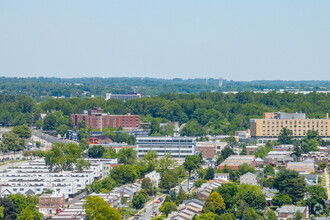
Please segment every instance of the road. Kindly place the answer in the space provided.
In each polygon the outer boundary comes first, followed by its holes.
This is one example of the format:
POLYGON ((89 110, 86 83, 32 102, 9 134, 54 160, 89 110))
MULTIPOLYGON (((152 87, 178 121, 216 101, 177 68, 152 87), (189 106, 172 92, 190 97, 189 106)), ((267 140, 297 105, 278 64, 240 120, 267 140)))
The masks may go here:
POLYGON ((74 198, 71 198, 65 203, 70 205, 75 203, 79 201, 85 196, 87 195, 86 191, 83 192, 75 196, 74 198))
POLYGON ((327 167, 324 172, 325 176, 326 184, 327 193, 328 195, 328 199, 330 199, 330 190, 329 186, 330 188, 329 181, 329 168, 327 167))

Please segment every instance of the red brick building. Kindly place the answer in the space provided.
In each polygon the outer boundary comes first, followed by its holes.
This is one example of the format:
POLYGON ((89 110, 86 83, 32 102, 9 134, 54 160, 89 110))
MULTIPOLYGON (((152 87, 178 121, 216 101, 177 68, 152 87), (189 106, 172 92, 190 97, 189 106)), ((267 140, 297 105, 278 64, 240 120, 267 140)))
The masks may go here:
POLYGON ((210 142, 211 143, 207 142, 197 142, 196 145, 196 150, 198 153, 202 153, 203 157, 203 159, 212 158, 212 159, 215 158, 215 147, 216 147, 214 143, 210 142))
POLYGON ((117 128, 121 127, 126 128, 140 128, 140 116, 138 115, 132 115, 128 113, 127 115, 113 115, 102 113, 102 112, 101 108, 93 109, 93 110, 86 111, 85 110, 83 114, 70 114, 70 118, 72 119, 74 125, 78 130, 78 122, 81 121, 85 121, 87 126, 87 127, 91 127, 95 129, 99 129, 102 130, 105 128, 110 127, 117 128))
POLYGON ((39 212, 43 213, 45 215, 54 215, 64 210, 65 206, 65 199, 64 195, 45 194, 44 194, 39 197, 39 202, 38 206, 39 208, 39 212))

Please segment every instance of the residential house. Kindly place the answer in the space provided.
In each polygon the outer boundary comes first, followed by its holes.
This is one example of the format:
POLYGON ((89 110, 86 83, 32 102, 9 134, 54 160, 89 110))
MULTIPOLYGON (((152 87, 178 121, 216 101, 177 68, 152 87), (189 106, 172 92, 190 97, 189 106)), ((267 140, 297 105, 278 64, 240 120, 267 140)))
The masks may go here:
POLYGON ((257 175, 254 174, 250 172, 249 172, 241 176, 240 177, 240 183, 242 184, 257 185, 257 175))

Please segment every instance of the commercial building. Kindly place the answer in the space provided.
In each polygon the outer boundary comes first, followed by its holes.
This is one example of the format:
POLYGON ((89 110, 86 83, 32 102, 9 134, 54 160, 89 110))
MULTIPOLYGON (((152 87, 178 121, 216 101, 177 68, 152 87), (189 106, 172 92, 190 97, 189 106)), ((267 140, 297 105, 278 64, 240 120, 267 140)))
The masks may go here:
POLYGON ((118 94, 106 93, 106 99, 104 100, 114 99, 118 99, 126 101, 132 99, 138 98, 142 98, 142 93, 138 93, 122 94, 118 94))
POLYGON ((268 141, 273 141, 277 139, 283 127, 292 130, 293 136, 297 138, 301 138, 305 136, 309 130, 314 130, 318 132, 321 137, 326 138, 330 138, 330 129, 328 129, 328 125, 330 125, 330 121, 327 114, 325 119, 306 119, 306 115, 303 113, 263 113, 263 119, 250 119, 250 123, 251 137, 255 139, 260 143, 264 143, 268 141))
POLYGON ((195 155, 196 153, 196 138, 186 137, 138 137, 136 140, 137 150, 137 154, 139 158, 143 157, 148 151, 152 150, 156 152, 159 157, 161 157, 168 153, 170 153, 173 158, 176 159, 184 159, 186 156, 191 155, 195 155))
POLYGON ((105 128, 111 127, 113 128, 117 128, 121 127, 125 129, 128 128, 140 128, 140 116, 138 115, 132 115, 128 113, 127 115, 111 115, 108 113, 102 113, 102 112, 101 108, 97 108, 92 110, 87 111, 85 110, 83 114, 70 114, 70 118, 72 119, 74 125, 77 129, 79 128, 78 123, 80 121, 85 121, 88 128, 89 127, 90 127, 94 129, 98 129, 102 130, 105 128))

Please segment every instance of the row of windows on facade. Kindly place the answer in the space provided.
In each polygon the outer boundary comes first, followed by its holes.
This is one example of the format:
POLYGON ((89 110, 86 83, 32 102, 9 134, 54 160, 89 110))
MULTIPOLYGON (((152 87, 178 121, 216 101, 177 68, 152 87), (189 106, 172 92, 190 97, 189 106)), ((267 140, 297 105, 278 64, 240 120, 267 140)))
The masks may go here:
POLYGON ((190 149, 194 147, 192 146, 161 146, 145 145, 140 145, 139 143, 139 148, 149 148, 147 149, 154 148, 160 148, 175 149, 179 148, 182 149, 190 149))
POLYGON ((192 140, 137 140, 140 142, 146 142, 161 143, 163 142, 168 143, 188 143, 186 142, 191 143, 195 141, 192 140))
MULTIPOLYGON (((181 150, 182 151, 178 150, 170 151, 162 150, 158 150, 157 153, 190 153, 193 151, 189 151, 181 150)), ((149 151, 147 150, 138 150, 139 153, 146 153, 149 151)))
MULTIPOLYGON (((273 122, 275 121, 273 121, 270 123, 270 121, 267 121, 268 122, 264 121, 263 120, 263 124, 298 124, 304 124, 305 126, 306 122, 306 121, 298 121, 299 122, 295 121, 294 122, 294 123, 291 122, 293 121, 276 121, 276 123, 273 122)), ((314 124, 315 121, 311 121, 311 124, 310 121, 307 121, 307 124, 307 125, 314 124)), ((319 123, 317 120, 316 122, 317 126, 319 123)), ((323 124, 323 121, 320 121, 320 124, 323 124)), ((327 124, 327 122, 326 120, 324 124, 328 125, 327 124)))

